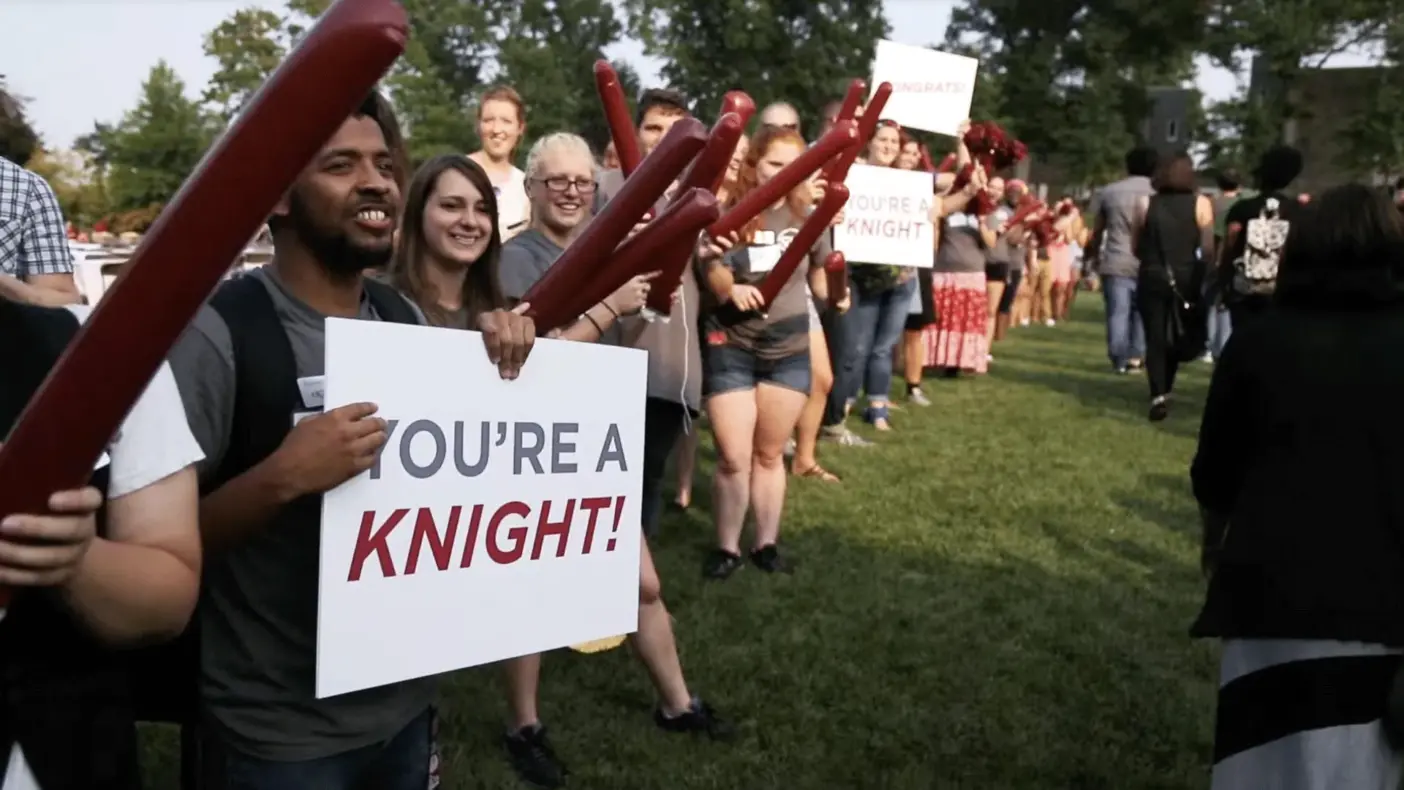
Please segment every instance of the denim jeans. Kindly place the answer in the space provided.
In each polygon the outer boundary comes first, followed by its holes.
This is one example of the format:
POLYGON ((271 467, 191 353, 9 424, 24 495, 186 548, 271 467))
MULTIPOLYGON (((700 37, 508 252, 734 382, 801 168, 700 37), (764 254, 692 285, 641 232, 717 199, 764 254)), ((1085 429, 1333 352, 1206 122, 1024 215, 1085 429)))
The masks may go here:
POLYGON ((846 398, 856 398, 860 389, 866 393, 869 401, 876 399, 886 401, 890 394, 893 364, 892 350, 901 337, 919 278, 913 277, 906 282, 875 294, 867 294, 855 287, 852 291, 853 305, 851 309, 852 353, 844 369, 843 387, 846 398))
POLYGON ((852 310, 842 313, 832 307, 824 309, 821 315, 821 322, 830 356, 835 385, 831 388, 826 404, 822 425, 827 427, 838 425, 844 422, 846 401, 848 396, 843 387, 844 375, 849 359, 853 355, 852 342, 852 310))
POLYGON ((1229 311, 1218 306, 1211 306, 1208 311, 1208 351, 1214 360, 1218 360, 1232 332, 1231 316, 1229 311))
POLYGON ((1137 304, 1137 278, 1122 276, 1104 276, 1102 280, 1105 306, 1108 356, 1114 367, 1123 369, 1131 359, 1144 359, 1146 348, 1144 327, 1137 304))
POLYGON ((205 790, 360 790, 365 787, 380 790, 426 790, 430 785, 431 770, 436 774, 438 757, 435 747, 435 712, 427 709, 387 742, 374 744, 323 758, 298 761, 273 761, 240 754, 216 742, 208 744, 202 757, 205 790))

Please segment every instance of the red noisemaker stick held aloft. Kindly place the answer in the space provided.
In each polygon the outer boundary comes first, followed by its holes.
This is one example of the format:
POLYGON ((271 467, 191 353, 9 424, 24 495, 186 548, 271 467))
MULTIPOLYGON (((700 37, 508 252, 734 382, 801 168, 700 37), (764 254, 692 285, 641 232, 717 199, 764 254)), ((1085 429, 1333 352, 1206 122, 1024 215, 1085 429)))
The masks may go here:
MULTIPOLYGON (((728 112, 719 119, 712 129, 702 152, 694 161, 677 191, 678 196, 686 195, 690 189, 699 188, 714 193, 719 189, 724 179, 744 126, 744 119, 736 113, 728 112)), ((672 295, 680 285, 695 246, 695 235, 678 237, 662 254, 658 277, 653 281, 647 305, 653 315, 665 317, 671 315, 672 295)))
POLYGON ((724 236, 740 229, 805 181, 834 157, 844 155, 851 149, 856 149, 859 143, 859 131, 854 121, 841 121, 829 132, 802 154, 775 174, 770 180, 751 191, 709 228, 708 234, 714 237, 724 236))
POLYGON ((867 90, 867 82, 861 79, 855 79, 851 81, 835 121, 855 119, 859 107, 862 103, 863 97, 867 90))
POLYGON ((946 155, 936 169, 936 172, 941 173, 951 172, 954 167, 957 160, 957 154, 951 153, 946 155))
POLYGON ((629 111, 627 98, 624 93, 616 71, 608 61, 601 59, 594 64, 594 73, 597 92, 602 104, 623 175, 627 178, 639 167, 641 160, 636 131, 629 111))
POLYGON ((1009 219, 1006 223, 1006 227, 1022 223, 1026 219, 1036 213, 1046 208, 1043 203, 1036 200, 1021 205, 1009 219))
MULTIPOLYGON (((603 265, 632 228, 659 199, 680 173, 705 145, 705 127, 693 117, 678 120, 631 177, 626 179, 619 191, 585 227, 579 236, 522 299, 532 305, 527 314, 534 318, 538 331, 542 334, 565 325, 576 318, 593 303, 580 305, 581 296, 601 272, 603 265)), ((615 289, 625 281, 614 283, 615 289)))
POLYGON ((828 286, 828 302, 830 306, 836 306, 848 297, 848 282, 846 258, 842 252, 834 251, 827 256, 824 265, 828 286))
MULTIPOLYGON (((865 143, 872 139, 882 112, 892 92, 893 88, 890 82, 884 82, 878 85, 864 109, 862 118, 858 120, 860 142, 865 143)), ((833 182, 843 182, 859 154, 861 146, 855 148, 840 159, 829 172, 828 181, 833 182)))
MULTIPOLYGON (((80 487, 92 473, 93 465, 178 338, 273 207, 322 146, 361 103, 404 49, 409 29, 404 11, 394 0, 339 0, 328 10, 267 81, 162 212, 126 266, 25 408, 0 453, 0 517, 18 513, 45 513, 50 493, 80 487)), ((0 604, 9 599, 11 591, 0 588, 0 604)))
POLYGON ((812 247, 829 228, 833 220, 849 199, 849 190, 841 183, 828 185, 823 199, 802 225, 782 254, 774 267, 760 284, 759 289, 766 305, 771 305, 776 297, 793 275, 802 262, 807 259, 812 247))
POLYGON ((725 94, 722 101, 721 110, 721 115, 734 114, 740 118, 740 126, 744 128, 756 111, 756 106, 752 98, 744 91, 734 90, 725 94))
MULTIPOLYGON (((850 83, 843 102, 835 118, 835 124, 846 120, 853 121, 867 89, 867 83, 861 79, 854 79, 850 83)), ((828 181, 842 181, 843 178, 834 179, 834 175, 844 159, 840 158, 832 161, 825 167, 823 177, 828 181)))
MULTIPOLYGON (((696 239, 698 234, 721 214, 715 195, 704 189, 692 188, 683 193, 635 235, 622 243, 604 263, 604 267, 582 292, 577 315, 581 314, 604 299, 635 276, 657 270, 662 257, 674 247, 678 239, 696 239)), ((663 292, 655 278, 649 293, 663 292)), ((665 298, 671 298, 671 289, 664 293, 665 298)))

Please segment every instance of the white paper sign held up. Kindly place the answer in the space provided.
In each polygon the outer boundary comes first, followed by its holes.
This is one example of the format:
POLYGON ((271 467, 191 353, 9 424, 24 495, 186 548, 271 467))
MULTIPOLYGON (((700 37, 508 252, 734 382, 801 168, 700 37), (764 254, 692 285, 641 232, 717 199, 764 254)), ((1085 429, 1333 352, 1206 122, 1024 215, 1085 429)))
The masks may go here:
POLYGON ((326 320, 326 409, 361 401, 373 402, 390 425, 389 438, 374 467, 322 497, 316 696, 320 698, 492 662, 636 630, 646 355, 638 350, 549 340, 538 341, 517 381, 503 381, 487 359, 482 336, 475 332, 343 319, 326 320))
POLYGON ((957 134, 959 123, 969 118, 978 68, 978 60, 927 48, 880 40, 876 46, 872 84, 873 89, 883 82, 892 83, 893 91, 882 113, 883 118, 894 120, 901 125, 952 136, 957 134))
POLYGON ((933 199, 933 180, 929 173, 855 164, 844 182, 851 195, 844 212, 844 221, 835 228, 835 249, 842 252, 850 263, 885 264, 916 267, 931 267, 933 263, 933 227, 929 218, 933 199))

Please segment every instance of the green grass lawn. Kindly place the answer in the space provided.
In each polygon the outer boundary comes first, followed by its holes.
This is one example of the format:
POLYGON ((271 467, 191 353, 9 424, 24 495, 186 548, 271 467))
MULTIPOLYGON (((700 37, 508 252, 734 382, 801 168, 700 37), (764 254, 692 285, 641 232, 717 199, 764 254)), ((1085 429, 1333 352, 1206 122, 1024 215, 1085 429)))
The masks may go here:
MULTIPOLYGON (((1160 426, 1146 422, 1147 391, 1143 376, 1114 377, 1105 361, 1099 296, 1083 293, 1074 320, 1059 328, 1021 328, 999 347, 989 377, 928 383, 932 409, 903 408, 877 448, 825 448, 822 459, 844 483, 791 482, 784 541, 801 564, 794 576, 768 577, 749 567, 722 584, 700 579, 700 558, 712 538, 705 500, 712 454, 705 444, 694 513, 670 515, 654 548, 691 685, 739 725, 737 741, 719 744, 662 733, 651 724, 651 686, 626 649, 590 656, 561 652, 546 657, 541 711, 573 775, 570 787, 606 790, 805 790, 927 790, 934 788, 1074 790, 1144 790, 1205 787, 1211 748, 1215 650, 1186 637, 1203 592, 1197 565, 1197 518, 1186 475, 1210 366, 1192 362, 1179 385, 1176 414, 1160 426)), ((488 668, 458 673, 449 683, 444 706, 445 788, 518 788, 497 744, 506 716, 499 672, 488 668)), ((157 739, 158 770, 153 787, 174 787, 169 739, 157 739)))

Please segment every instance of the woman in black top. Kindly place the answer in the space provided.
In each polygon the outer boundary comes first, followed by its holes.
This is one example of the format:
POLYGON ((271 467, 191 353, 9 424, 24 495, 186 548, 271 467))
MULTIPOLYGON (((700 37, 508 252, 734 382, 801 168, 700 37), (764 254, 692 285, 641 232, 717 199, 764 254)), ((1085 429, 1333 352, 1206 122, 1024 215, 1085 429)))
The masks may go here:
POLYGON ((1137 300, 1145 328, 1146 352, 1145 364, 1151 393, 1150 419, 1157 422, 1168 416, 1169 399, 1183 355, 1175 345, 1175 324, 1187 332, 1203 331, 1205 319, 1183 316, 1182 305, 1199 301, 1208 257, 1213 248, 1213 209, 1207 197, 1197 194, 1196 177, 1192 159, 1182 152, 1167 162, 1156 180, 1157 193, 1145 200, 1135 232, 1135 251, 1140 263, 1137 300))
POLYGON ((1213 374, 1191 474, 1195 495, 1205 516, 1204 566, 1211 575, 1205 605, 1191 633, 1224 641, 1216 734, 1214 788, 1399 788, 1401 760, 1387 745, 1381 722, 1404 640, 1404 420, 1398 404, 1404 377, 1404 223, 1387 198, 1363 186, 1350 184, 1327 192, 1293 223, 1278 274, 1275 304, 1246 326, 1236 327, 1213 374))

